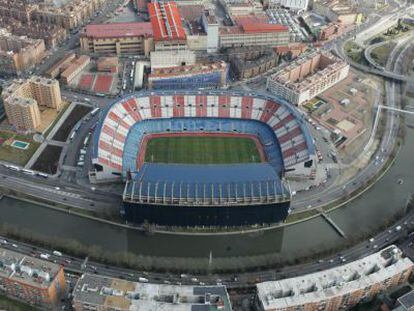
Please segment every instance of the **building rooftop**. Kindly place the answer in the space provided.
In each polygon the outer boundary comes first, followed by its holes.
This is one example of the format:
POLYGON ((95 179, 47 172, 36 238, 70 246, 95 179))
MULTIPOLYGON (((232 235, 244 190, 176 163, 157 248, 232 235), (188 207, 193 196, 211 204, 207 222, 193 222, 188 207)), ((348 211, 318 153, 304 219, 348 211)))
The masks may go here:
POLYGON ((186 36, 185 31, 182 25, 181 17, 179 11, 175 2, 172 1, 168 2, 153 2, 148 4, 148 8, 150 19, 152 25, 154 40, 158 41, 169 40, 185 40, 186 36))
POLYGON ((149 78, 158 77, 167 77, 179 75, 192 74, 206 72, 219 69, 226 69, 227 65, 224 61, 219 62, 207 63, 197 63, 192 65, 182 66, 163 68, 158 68, 153 70, 149 77, 149 78))
POLYGON ((127 23, 95 24, 91 24, 86 26, 84 32, 81 34, 84 36, 96 38, 111 38, 128 37, 151 36, 153 33, 152 26, 150 22, 133 22, 127 23))
POLYGON ((245 33, 260 33, 279 32, 284 32, 289 30, 287 26, 275 24, 259 23, 243 23, 241 26, 243 29, 245 33))
POLYGON ((90 61, 90 57, 86 55, 81 55, 74 61, 61 73, 61 77, 63 78, 71 76, 73 72, 77 70, 79 66, 82 66, 85 62, 89 62, 90 61))
POLYGON ((404 309, 405 310, 412 310, 414 307, 414 289, 406 294, 398 298, 397 300, 404 309))
POLYGON ((55 277, 62 267, 59 265, 22 254, 1 248, 0 249, 0 273, 1 277, 10 279, 16 282, 23 283, 36 287, 49 288, 55 277))
POLYGON ((81 303, 120 310, 175 311, 212 311, 216 310, 231 311, 231 304, 225 286, 185 286, 158 284, 140 283, 101 276, 88 274, 84 274, 78 281, 73 292, 75 305, 81 303))
POLYGON ((279 309, 287 308, 298 305, 302 305, 349 293, 361 288, 365 288, 371 285, 385 280, 404 271, 413 267, 413 262, 408 258, 402 258, 400 249, 393 245, 385 249, 361 259, 344 265, 321 271, 292 278, 275 281, 265 282, 257 284, 257 295, 265 310, 272 309, 279 309))

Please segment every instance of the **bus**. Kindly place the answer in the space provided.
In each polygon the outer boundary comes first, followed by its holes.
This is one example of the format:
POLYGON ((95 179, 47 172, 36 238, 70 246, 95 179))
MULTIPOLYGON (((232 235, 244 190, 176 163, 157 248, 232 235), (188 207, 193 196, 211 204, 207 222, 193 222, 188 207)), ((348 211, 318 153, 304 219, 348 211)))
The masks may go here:
POLYGON ((96 107, 98 108, 93 109, 90 114, 92 116, 96 115, 100 109, 101 108, 96 107))

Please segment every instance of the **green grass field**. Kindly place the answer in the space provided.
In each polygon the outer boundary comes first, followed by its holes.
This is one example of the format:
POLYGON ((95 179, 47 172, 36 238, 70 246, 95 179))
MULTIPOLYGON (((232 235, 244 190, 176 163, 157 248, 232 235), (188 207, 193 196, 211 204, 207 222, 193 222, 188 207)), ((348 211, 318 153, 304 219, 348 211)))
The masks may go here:
POLYGON ((145 162, 160 163, 200 164, 219 164, 242 163, 254 163, 261 162, 260 156, 255 143, 252 139, 243 137, 220 137, 198 136, 194 137, 184 136, 182 137, 159 137, 151 139, 147 144, 145 156, 145 162))

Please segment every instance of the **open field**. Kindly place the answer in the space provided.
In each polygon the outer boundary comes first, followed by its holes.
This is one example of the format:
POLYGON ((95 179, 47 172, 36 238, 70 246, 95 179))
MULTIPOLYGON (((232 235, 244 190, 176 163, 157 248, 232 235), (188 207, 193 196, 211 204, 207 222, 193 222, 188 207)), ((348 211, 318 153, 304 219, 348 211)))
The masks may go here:
POLYGON ((39 146, 40 144, 34 141, 27 136, 14 134, 15 133, 4 131, 0 131, 0 139, 2 142, 0 148, 0 160, 23 166, 27 163, 39 146), (29 147, 25 150, 13 147, 10 144, 13 140, 17 140, 29 143, 29 147))
POLYGON ((242 163, 254 163, 261 162, 261 157, 255 141, 251 138, 245 137, 202 136, 175 136, 173 137, 159 137, 150 139, 147 143, 145 157, 145 162, 162 163, 199 164, 219 164, 242 163))
POLYGON ((31 169, 45 173, 50 174, 55 174, 57 170, 59 158, 62 151, 62 147, 58 146, 51 145, 47 145, 31 168, 31 169))

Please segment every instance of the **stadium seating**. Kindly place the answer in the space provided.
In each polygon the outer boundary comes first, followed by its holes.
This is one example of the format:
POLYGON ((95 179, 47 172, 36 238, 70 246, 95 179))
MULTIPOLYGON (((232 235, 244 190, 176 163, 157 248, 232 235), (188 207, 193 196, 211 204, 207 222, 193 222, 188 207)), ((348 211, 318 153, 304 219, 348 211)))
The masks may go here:
POLYGON ((309 159, 314 152, 312 140, 300 114, 287 103, 279 99, 256 95, 208 91, 208 93, 182 91, 178 94, 165 92, 155 93, 138 93, 116 102, 108 108, 101 118, 99 126, 101 130, 95 131, 94 144, 94 155, 95 163, 108 167, 119 172, 136 169, 136 160, 142 138, 147 134, 154 133, 187 131, 192 132, 208 132, 215 131, 247 133, 257 135, 265 147, 265 151, 269 162, 276 167, 284 166, 288 168, 309 159), (159 122, 149 122, 152 120, 159 120, 159 122), (276 139, 278 144, 272 144, 276 139), (283 164, 279 158, 283 157, 283 164), (211 122, 205 122, 209 118, 211 122), (263 127, 264 123, 269 126, 263 127), (241 122, 247 120, 251 122, 241 122))

